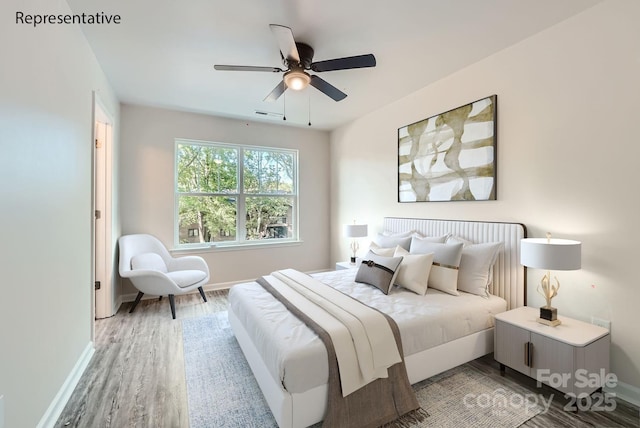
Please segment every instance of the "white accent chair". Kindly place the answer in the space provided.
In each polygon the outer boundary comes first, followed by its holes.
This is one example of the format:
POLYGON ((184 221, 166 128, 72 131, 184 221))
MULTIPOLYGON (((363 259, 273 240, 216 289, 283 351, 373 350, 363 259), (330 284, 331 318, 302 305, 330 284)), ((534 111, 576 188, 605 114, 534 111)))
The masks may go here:
POLYGON ((204 259, 198 256, 188 256, 177 258, 172 257, 163 244, 154 236, 147 234, 122 235, 119 239, 119 272, 121 277, 128 278, 139 291, 134 303, 129 312, 133 312, 144 294, 159 295, 161 299, 163 295, 168 295, 173 319, 175 319, 175 295, 187 293, 197 288, 203 300, 207 302, 202 286, 206 284, 210 278, 208 267, 204 259))

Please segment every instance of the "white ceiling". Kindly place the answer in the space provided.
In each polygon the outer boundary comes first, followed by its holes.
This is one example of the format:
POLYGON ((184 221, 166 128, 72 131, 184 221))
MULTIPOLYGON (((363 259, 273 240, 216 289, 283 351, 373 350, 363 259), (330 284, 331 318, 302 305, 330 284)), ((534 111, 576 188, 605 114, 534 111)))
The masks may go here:
POLYGON ((121 15, 121 25, 85 25, 83 30, 96 56, 120 100, 126 103, 141 104, 250 120, 263 120, 295 126, 307 126, 310 104, 312 127, 320 129, 332 129, 431 84, 447 75, 520 41, 592 6, 601 0, 402 0, 393 2, 386 0, 148 0, 66 0, 75 14, 102 12, 121 15), (349 96, 337 103, 311 86, 300 92, 289 91, 275 103, 261 101, 282 79, 281 73, 214 71, 213 64, 248 65, 282 67, 278 46, 269 28, 270 22, 291 27, 296 40, 310 45, 315 49, 314 61, 371 53, 377 58, 377 66, 372 68, 317 73, 349 96), (265 118, 255 114, 256 110, 282 114, 284 105, 286 97, 286 123, 280 118, 265 118))

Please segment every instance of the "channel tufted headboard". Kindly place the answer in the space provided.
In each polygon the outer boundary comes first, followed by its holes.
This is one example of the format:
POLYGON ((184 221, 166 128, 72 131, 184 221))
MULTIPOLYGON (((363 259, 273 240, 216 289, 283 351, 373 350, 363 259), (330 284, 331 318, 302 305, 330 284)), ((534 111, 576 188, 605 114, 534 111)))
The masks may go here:
POLYGON ((495 242, 504 242, 504 248, 499 254, 493 272, 493 281, 490 289, 491 293, 506 299, 509 309, 526 305, 526 268, 520 264, 520 240, 526 237, 526 227, 521 223, 486 222, 458 220, 422 219, 410 218, 385 217, 383 221, 383 227, 385 231, 396 233, 408 231, 416 231, 427 236, 441 236, 447 234, 454 235, 476 243, 495 242))

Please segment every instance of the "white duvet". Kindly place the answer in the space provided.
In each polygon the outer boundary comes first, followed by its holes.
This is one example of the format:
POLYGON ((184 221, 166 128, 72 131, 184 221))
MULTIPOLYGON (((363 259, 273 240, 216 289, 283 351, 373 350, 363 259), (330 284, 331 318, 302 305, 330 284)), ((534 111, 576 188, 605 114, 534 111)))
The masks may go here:
MULTIPOLYGON (((489 299, 462 292, 460 296, 454 296, 431 289, 423 296, 396 287, 387 295, 369 285, 353 282, 357 269, 347 269, 311 275, 334 287, 391 316, 397 323, 401 333, 404 355, 407 356, 494 326, 494 314, 506 311, 506 302, 501 298, 492 295, 489 299)), ((258 284, 254 282, 232 286, 229 295, 230 309, 244 326, 259 351, 272 376, 291 393, 299 393, 326 383, 328 378, 327 352, 320 339, 303 323, 288 312, 284 306, 258 284)))

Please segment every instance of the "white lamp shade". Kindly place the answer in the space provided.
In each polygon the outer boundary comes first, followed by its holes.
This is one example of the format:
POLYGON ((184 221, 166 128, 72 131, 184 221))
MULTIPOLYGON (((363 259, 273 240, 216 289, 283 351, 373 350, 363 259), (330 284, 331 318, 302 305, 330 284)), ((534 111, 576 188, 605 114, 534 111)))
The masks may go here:
POLYGON ((359 238, 368 236, 368 228, 366 224, 348 224, 344 226, 344 236, 351 238, 359 238))
POLYGON ((521 240, 521 264, 528 267, 533 268, 549 270, 577 270, 581 268, 581 242, 572 240, 558 239, 534 238, 526 238, 521 240))

